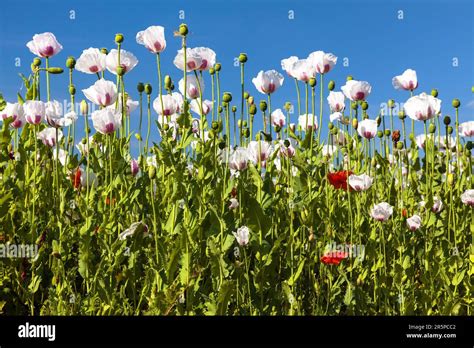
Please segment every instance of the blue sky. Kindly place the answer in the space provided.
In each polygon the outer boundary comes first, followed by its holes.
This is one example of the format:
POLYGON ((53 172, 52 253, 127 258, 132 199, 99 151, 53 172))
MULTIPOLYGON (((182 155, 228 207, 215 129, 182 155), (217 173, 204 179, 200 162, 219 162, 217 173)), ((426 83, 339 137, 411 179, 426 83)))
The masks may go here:
MULTIPOLYGON (((338 91, 349 74, 360 80, 366 80, 372 84, 372 95, 368 98, 370 118, 375 117, 381 103, 390 98, 403 102, 409 97, 408 93, 394 90, 391 83, 392 77, 400 74, 409 67, 418 72, 419 86, 416 93, 438 88, 444 114, 454 115, 450 100, 457 98, 461 99, 460 122, 474 119, 474 95, 471 91, 474 81, 474 2, 470 0, 401 0, 395 1, 361 0, 357 1, 341 0, 323 1, 319 0, 227 1, 164 1, 160 0, 116 1, 50 1, 23 1, 3 0, 0 18, 0 91, 8 101, 14 100, 21 85, 18 73, 28 73, 32 55, 25 45, 35 33, 53 31, 65 49, 51 60, 51 65, 63 66, 68 55, 78 57, 84 48, 95 47, 114 48, 114 34, 121 31, 125 37, 123 48, 134 53, 139 60, 138 66, 126 76, 126 86, 133 99, 137 100, 136 83, 142 81, 157 85, 155 57, 135 41, 136 33, 151 25, 165 26, 167 49, 162 54, 162 74, 170 74, 176 84, 183 74, 171 64, 181 42, 171 34, 183 21, 191 28, 187 46, 205 46, 216 50, 218 61, 222 63, 222 91, 233 92, 235 104, 240 106, 240 70, 232 64, 240 52, 247 52, 249 59, 246 68, 246 89, 258 100, 267 98, 255 90, 250 79, 261 70, 277 69, 281 71, 280 60, 295 55, 303 58, 313 51, 320 50, 333 53, 340 58, 335 68, 325 78, 325 82, 335 79, 338 91), (15 67, 15 58, 21 58, 21 67, 15 67), (349 67, 342 66, 345 56, 349 61, 349 67), (70 10, 75 11, 75 19, 70 19, 70 10), (180 10, 184 11, 185 19, 179 19, 180 10), (289 19, 289 11, 293 11, 295 19, 289 19), (453 59, 457 59, 459 66, 453 67, 453 59), (403 11, 403 19, 399 19, 399 11, 403 11)), ((294 82, 286 78, 283 87, 272 96, 272 108, 282 107, 285 101, 296 102, 294 82)), ((67 99, 67 74, 52 77, 52 98, 60 100, 67 99)), ((74 76, 78 99, 85 98, 80 91, 95 82, 97 77, 76 72, 74 76)), ((205 96, 210 99, 210 79, 207 74, 205 96)), ((138 114, 132 116, 137 122, 138 114)), ((327 125, 328 115, 326 111, 325 118, 327 125)), ((108 79, 116 80, 109 74, 108 79)))

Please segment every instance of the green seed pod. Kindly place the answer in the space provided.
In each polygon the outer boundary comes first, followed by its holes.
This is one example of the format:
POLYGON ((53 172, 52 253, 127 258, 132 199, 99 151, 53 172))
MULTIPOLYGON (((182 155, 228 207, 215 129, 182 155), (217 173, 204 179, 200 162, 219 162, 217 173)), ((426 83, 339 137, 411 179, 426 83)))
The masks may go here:
POLYGON ((251 106, 250 104, 249 110, 249 114, 251 115, 255 115, 257 111, 257 110, 256 106, 253 104, 251 106))
POLYGON ((244 92, 243 96, 246 101, 248 99, 250 95, 249 92, 245 91, 247 92, 244 92))
POLYGON ((435 133, 436 129, 435 123, 434 125, 433 123, 429 125, 429 133, 431 134, 435 133))
POLYGON ((69 87, 69 91, 70 95, 75 95, 76 91, 76 89, 74 85, 70 85, 69 87))
POLYGON ((248 128, 244 128, 246 129, 243 129, 243 134, 245 138, 249 138, 250 136, 250 130, 248 128))
POLYGON ((389 108, 393 109, 395 106, 395 101, 393 99, 389 99, 387 104, 389 108))
POLYGON ((214 130, 218 130, 219 128, 219 123, 217 121, 213 121, 211 125, 211 128, 214 130))
POLYGON ((52 68, 48 68, 47 71, 52 74, 59 74, 63 73, 64 70, 62 68, 58 67, 50 67, 52 68))
POLYGON ((137 90, 140 94, 141 93, 144 91, 144 84, 141 82, 140 81, 137 85, 137 90))
POLYGON ((215 71, 219 72, 221 69, 221 64, 220 63, 216 63, 214 67, 215 71))
POLYGON ((218 108, 218 112, 219 114, 223 112, 223 110, 222 106, 219 106, 218 108))
POLYGON ((284 105, 284 109, 287 111, 291 110, 291 104, 290 102, 286 102, 284 105))
POLYGON ((123 34, 119 33, 118 32, 115 36, 115 41, 117 44, 121 44, 124 40, 124 38, 123 34))
POLYGON ((453 107, 455 108, 459 108, 459 107, 461 104, 460 100, 458 99, 453 99, 452 104, 453 107))
POLYGON ((235 105, 233 106, 232 106, 231 110, 234 114, 237 110, 237 107, 235 105))
POLYGON ((437 96, 438 98, 438 90, 436 89, 432 89, 431 91, 431 95, 436 98, 437 96))
POLYGON ((146 84, 145 85, 145 89, 144 89, 146 94, 149 95, 152 93, 152 85, 148 83, 146 84))
POLYGON ((364 100, 361 104, 362 111, 363 109, 364 111, 368 109, 369 108, 369 104, 365 101, 364 100))
POLYGON ((445 116, 443 120, 443 122, 446 126, 450 124, 451 120, 450 116, 445 116))
POLYGON ((351 103, 351 107, 354 111, 355 110, 358 108, 358 103, 354 101, 352 102, 351 103))
POLYGON ((377 136, 378 138, 382 138, 383 136, 383 131, 382 130, 378 130, 377 132, 377 136))
POLYGON ((87 144, 87 138, 83 138, 81 141, 82 144, 85 145, 87 144))
POLYGON ((76 61, 73 56, 72 58, 71 56, 67 58, 66 63, 66 67, 70 69, 74 69, 76 62, 76 61))
POLYGON ((248 58, 246 54, 244 53, 240 53, 239 58, 238 58, 240 63, 246 63, 248 58))
POLYGON ((246 120, 243 120, 242 125, 243 127, 247 127, 248 125, 248 124, 246 120))
POLYGON ((376 166, 377 162, 375 157, 374 156, 371 160, 371 166, 374 167, 376 166))
POLYGON ((140 134, 136 133, 135 136, 135 137, 138 141, 142 141, 142 138, 140 134))
POLYGON ((349 75, 348 75, 346 79, 346 81, 348 81, 353 80, 353 76, 349 75))
POLYGON ((117 66, 117 70, 116 68, 117 74, 118 76, 122 76, 124 75, 126 71, 124 67, 120 66, 117 66))
POLYGON ((214 75, 215 74, 215 70, 212 66, 209 70, 209 74, 212 75, 214 75))
POLYGON ((310 87, 314 88, 316 86, 317 82, 315 78, 313 77, 312 76, 309 80, 309 83, 310 87))
POLYGON ((149 179, 153 180, 156 176, 156 168, 154 166, 150 166, 148 170, 148 175, 149 179))
POLYGON ((388 137, 389 136, 391 135, 391 130, 389 129, 385 129, 384 134, 384 135, 388 137))
POLYGON ((331 80, 328 84, 328 89, 329 91, 333 91, 335 87, 336 86, 335 81, 331 80))
POLYGON ((328 126, 329 130, 332 130, 334 127, 333 123, 328 123, 328 126))
POLYGON ((453 187, 455 183, 455 175, 453 173, 449 173, 447 176, 447 182, 449 186, 453 187))
POLYGON ((166 123, 163 125, 163 129, 166 131, 168 131, 170 127, 168 123, 166 123))
POLYGON ((376 119, 377 126, 380 126, 382 120, 380 116, 377 116, 376 119))
POLYGON ((357 129, 358 127, 358 120, 355 118, 353 118, 352 121, 352 125, 354 129, 357 129))
POLYGON ((414 133, 410 133, 409 135, 409 139, 413 142, 415 140, 415 136, 414 133))
POLYGON ((404 120, 406 117, 405 113, 403 112, 405 111, 399 111, 398 113, 398 117, 400 120, 404 120))
POLYGON ((108 52, 107 48, 104 48, 104 47, 100 49, 100 52, 107 55, 108 53, 108 52))
POLYGON ((86 115, 88 115, 88 103, 84 100, 82 100, 80 104, 80 113, 85 116, 86 115))
POLYGON ((403 148, 403 142, 399 141, 398 143, 397 141, 396 147, 398 150, 402 150, 403 148))
POLYGON ((264 112, 267 110, 267 103, 263 100, 261 100, 259 106, 261 111, 264 112))
POLYGON ((41 64, 41 59, 37 57, 33 59, 33 64, 35 67, 39 67, 41 64))
POLYGON ((188 28, 186 24, 182 23, 181 25, 180 23, 179 30, 179 34, 182 36, 186 36, 188 33, 188 28))
POLYGON ((223 97, 223 99, 222 100, 227 103, 231 102, 232 101, 232 97, 231 93, 227 92, 224 92, 223 97))
POLYGON ((447 132, 450 136, 453 132, 453 127, 452 126, 448 126, 447 128, 447 132))

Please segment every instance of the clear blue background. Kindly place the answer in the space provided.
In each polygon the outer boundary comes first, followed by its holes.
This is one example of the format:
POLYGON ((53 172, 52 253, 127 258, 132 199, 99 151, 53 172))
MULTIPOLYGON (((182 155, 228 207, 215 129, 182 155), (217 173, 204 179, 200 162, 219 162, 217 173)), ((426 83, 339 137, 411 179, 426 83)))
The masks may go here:
MULTIPOLYGON (((161 1, 91 1, 2 1, 0 17, 0 91, 8 101, 14 101, 21 85, 18 73, 28 74, 32 55, 25 45, 35 33, 52 31, 64 47, 63 51, 51 59, 51 66, 63 66, 69 54, 78 58, 84 48, 95 47, 115 48, 114 34, 121 31, 125 37, 123 48, 134 53, 139 59, 138 67, 126 75, 127 90, 134 100, 139 99, 135 86, 139 81, 152 83, 157 92, 156 58, 135 41, 135 34, 151 25, 163 25, 168 45, 162 55, 163 74, 170 74, 177 85, 182 73, 171 63, 182 42, 172 34, 183 21, 190 27, 188 47, 205 46, 216 50, 218 61, 222 63, 222 91, 233 92, 235 105, 240 106, 240 69, 234 66, 234 59, 241 52, 247 52, 249 59, 246 68, 246 88, 258 101, 267 97, 256 91, 250 80, 261 70, 276 69, 281 71, 280 60, 293 55, 303 58, 313 51, 320 50, 333 53, 340 58, 335 69, 326 75, 325 82, 335 79, 338 91, 348 74, 372 84, 372 95, 368 98, 370 118, 376 117, 381 104, 390 98, 402 103, 409 97, 409 93, 392 89, 391 79, 410 67, 418 72, 419 86, 415 93, 428 92, 434 87, 439 90, 443 114, 454 115, 451 100, 458 97, 462 102, 460 122, 474 119, 474 94, 470 91, 474 81, 474 1, 469 0, 327 1, 289 0, 255 1, 248 0, 232 1, 161 1), (459 60, 459 67, 451 66, 454 56, 459 60), (349 67, 343 67, 343 57, 349 58, 349 67), (398 20, 398 10, 403 10, 404 20, 398 20), (21 67, 15 67, 16 57, 21 58, 21 67), (184 10, 185 20, 179 18, 179 10, 184 10), (75 10, 75 20, 70 19, 70 10, 75 10), (288 18, 290 9, 294 14, 294 20, 288 18)), ((296 103, 294 81, 286 78, 283 87, 273 94, 272 108, 282 107, 285 101, 296 103)), ((67 90, 67 74, 52 77, 52 98, 61 100, 69 98, 67 90)), ((74 77, 78 100, 84 98, 81 90, 96 82, 96 76, 75 72, 74 77)), ((210 99, 210 76, 206 74, 206 98, 210 99)), ((325 91, 325 124, 323 129, 327 129, 328 115, 325 91)), ((132 126, 138 124, 138 113, 134 113, 132 126)), ((106 78, 115 81, 115 76, 107 73, 106 78)), ((316 107, 319 111, 319 88, 316 107)), ((80 125, 78 133, 83 134, 80 125)), ((297 115, 293 114, 293 123, 297 115)))

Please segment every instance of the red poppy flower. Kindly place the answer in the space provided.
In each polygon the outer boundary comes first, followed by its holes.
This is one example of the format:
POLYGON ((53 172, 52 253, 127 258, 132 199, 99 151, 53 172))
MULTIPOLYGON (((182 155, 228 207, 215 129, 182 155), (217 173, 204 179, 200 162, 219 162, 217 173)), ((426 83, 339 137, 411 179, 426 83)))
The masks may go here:
POLYGON ((402 217, 406 219, 408 216, 407 209, 403 208, 402 213, 402 217))
POLYGON ((329 173, 327 175, 328 179, 331 185, 335 187, 337 189, 342 189, 347 190, 347 180, 349 176, 353 174, 353 172, 351 171, 337 171, 339 172, 329 173))
POLYGON ((348 257, 348 253, 347 252, 337 251, 331 251, 327 252, 321 257, 320 261, 324 263, 324 264, 339 265, 342 260, 348 257))
POLYGON ((81 172, 80 168, 78 168, 75 173, 73 181, 73 185, 75 189, 78 189, 80 187, 81 183, 81 172))

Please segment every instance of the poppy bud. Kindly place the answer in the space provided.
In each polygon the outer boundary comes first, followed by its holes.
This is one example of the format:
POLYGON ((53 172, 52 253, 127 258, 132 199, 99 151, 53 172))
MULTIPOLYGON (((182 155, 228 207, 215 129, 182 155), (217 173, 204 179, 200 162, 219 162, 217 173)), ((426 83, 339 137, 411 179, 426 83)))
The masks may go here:
POLYGON ((431 91, 431 95, 436 98, 437 96, 438 98, 438 90, 436 89, 432 89, 431 91))
POLYGON ((228 102, 232 101, 232 97, 231 93, 228 92, 224 92, 223 97, 223 101, 227 103, 230 103, 228 102))
POLYGON ((70 85, 69 87, 69 91, 70 95, 75 95, 76 91, 76 89, 74 85, 70 85))
POLYGON ((138 141, 142 141, 142 138, 140 134, 136 133, 135 136, 135 137, 138 141))
POLYGON ((251 105, 255 104, 254 103, 254 97, 253 96, 249 96, 248 100, 248 104, 251 105))
POLYGON ((154 179, 156 176, 156 168, 154 166, 150 166, 148 170, 148 175, 149 179, 154 179))
POLYGON ((289 140, 287 139, 285 139, 284 142, 285 147, 288 148, 289 148, 291 144, 289 140))
POLYGON ((455 108, 459 108, 459 107, 461 104, 460 100, 458 99, 453 99, 452 104, 453 107, 455 108))
POLYGON ((354 80, 352 79, 354 78, 350 75, 348 75, 346 79, 346 81, 354 80))
POLYGON ((377 116, 376 119, 377 126, 380 126, 382 120, 380 116, 377 116))
POLYGON ((90 128, 85 128, 85 132, 86 134, 90 134, 90 128))
POLYGON ((33 64, 35 67, 39 67, 41 64, 41 59, 37 57, 33 59, 33 64))
POLYGON ((451 120, 450 116, 445 116, 443 120, 443 121, 446 126, 450 124, 451 120))
POLYGON ((328 84, 328 89, 329 91, 333 91, 335 87, 335 81, 331 80, 328 84))
POLYGON ((152 93, 152 88, 151 84, 147 83, 146 85, 145 83, 145 92, 148 96, 149 95, 152 93))
POLYGON ((351 107, 354 111, 355 110, 359 107, 358 106, 357 102, 353 102, 355 101, 351 102, 351 107))
POLYGON ((309 84, 312 88, 316 86, 317 82, 315 78, 313 77, 309 79, 309 84))
POLYGON ((119 33, 118 32, 115 36, 115 41, 117 44, 121 44, 124 40, 124 38, 123 34, 119 33))
POLYGON ((289 111, 291 108, 291 104, 290 102, 286 102, 284 105, 284 109, 287 111, 289 111))
POLYGON ((392 141, 394 142, 398 142, 400 139, 400 131, 398 130, 396 130, 392 132, 392 141))
POLYGON ((186 24, 182 23, 181 25, 180 23, 179 30, 179 34, 183 36, 186 36, 188 33, 188 28, 186 24))
POLYGON ((397 142, 396 148, 399 150, 402 150, 403 148, 403 142, 397 142))
POLYGON ((220 63, 216 63, 214 67, 215 71, 219 72, 221 69, 221 64, 220 63))
POLYGON ((249 138, 250 136, 250 130, 248 128, 244 128, 246 129, 243 129, 243 135, 245 138, 249 138))
POLYGON ((382 138, 383 136, 383 132, 380 130, 377 131, 377 136, 378 138, 382 138))
POLYGON ((262 132, 264 136, 264 140, 268 142, 271 142, 272 140, 272 136, 269 134, 262 132))
POLYGON ((231 111, 235 113, 237 111, 237 107, 234 105, 233 107, 232 105, 231 111))
POLYGON ((172 83, 171 77, 168 75, 166 75, 164 79, 164 83, 165 89, 170 89, 170 87, 172 83))
POLYGON ((251 115, 255 115, 257 111, 256 107, 253 103, 251 106, 250 104, 249 110, 249 114, 251 115))
POLYGON ((107 48, 102 48, 101 47, 100 52, 107 55, 108 53, 108 52, 107 48))
POLYGON ((358 120, 355 118, 353 118, 352 123, 353 128, 356 129, 358 128, 358 120))
POLYGON ((376 158, 375 157, 371 159, 371 166, 374 167, 376 166, 377 162, 376 158))
POLYGON ((329 130, 332 130, 334 126, 332 123, 329 123, 328 126, 329 130))
POLYGON ((219 106, 218 109, 218 113, 222 113, 223 109, 222 106, 219 106))
POLYGON ((210 75, 214 75, 215 73, 215 69, 211 67, 209 70, 210 75))
POLYGON ((385 129, 384 134, 384 135, 388 137, 389 136, 391 135, 391 130, 389 129, 385 129))
POLYGON ((363 109, 364 111, 368 109, 369 105, 366 101, 363 101, 361 104, 362 111, 363 109))
POLYGON ((474 143, 472 141, 468 141, 466 144, 466 149, 470 151, 474 147, 474 143))
POLYGON ((242 125, 243 127, 247 127, 247 121, 245 120, 243 120, 242 125))
POLYGON ((218 130, 219 128, 219 123, 217 121, 213 121, 211 125, 211 128, 214 130, 218 130))
POLYGON ((399 111, 398 113, 398 117, 400 120, 404 120, 406 117, 405 113, 403 112, 405 111, 399 111))
POLYGON ((264 112, 267 110, 267 104, 266 102, 262 100, 259 105, 261 111, 264 112))
POLYGON ((218 144, 219 149, 223 150, 226 146, 226 144, 224 140, 222 139, 221 139, 218 144))
POLYGON ((88 114, 88 103, 84 100, 82 100, 80 104, 80 113, 85 116, 88 114))
POLYGON ((275 130, 277 134, 278 133, 281 131, 281 127, 279 126, 275 126, 275 130))
POLYGON ((246 101, 249 97, 250 96, 248 92, 244 92, 243 96, 246 101))
POLYGON ((166 131, 170 130, 169 129, 169 125, 170 124, 166 123, 163 125, 163 129, 166 131))
POLYGON ((455 178, 454 174, 453 173, 449 173, 447 176, 447 182, 449 186, 454 186, 455 178))
POLYGON ((435 124, 430 124, 429 127, 429 133, 433 134, 434 132, 435 134, 436 128, 435 124))
POLYGON ((338 128, 337 127, 333 127, 331 130, 331 134, 336 135, 337 135, 338 131, 338 128))
POLYGON ((47 71, 52 74, 59 74, 63 73, 64 70, 62 68, 58 67, 50 67, 52 68, 48 68, 47 71))
POLYGON ((453 127, 452 126, 448 126, 447 128, 447 132, 448 134, 452 134, 453 132, 453 127))
POLYGON ((395 105, 395 101, 393 99, 389 99, 387 104, 389 108, 393 109, 395 105))
POLYGON ((76 63, 76 59, 75 61, 74 57, 68 57, 68 59, 66 61, 66 67, 70 69, 74 69, 76 63))
POLYGON ((137 90, 140 94, 141 93, 144 91, 144 84, 141 82, 140 81, 137 85, 137 90))
POLYGON ((247 55, 244 53, 240 53, 239 58, 239 62, 242 63, 243 63, 247 62, 247 55))

